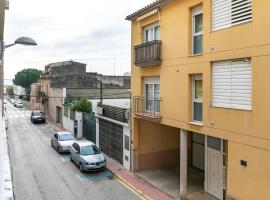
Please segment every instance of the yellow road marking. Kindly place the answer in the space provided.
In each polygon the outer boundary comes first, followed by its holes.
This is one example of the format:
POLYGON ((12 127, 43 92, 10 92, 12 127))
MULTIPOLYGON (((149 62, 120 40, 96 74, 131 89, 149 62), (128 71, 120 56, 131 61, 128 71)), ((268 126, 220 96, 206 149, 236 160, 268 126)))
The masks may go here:
POLYGON ((116 178, 117 181, 119 182, 131 191, 137 195, 140 199, 145 200, 153 200, 141 191, 136 188, 130 184, 120 176, 118 174, 114 174, 116 178))

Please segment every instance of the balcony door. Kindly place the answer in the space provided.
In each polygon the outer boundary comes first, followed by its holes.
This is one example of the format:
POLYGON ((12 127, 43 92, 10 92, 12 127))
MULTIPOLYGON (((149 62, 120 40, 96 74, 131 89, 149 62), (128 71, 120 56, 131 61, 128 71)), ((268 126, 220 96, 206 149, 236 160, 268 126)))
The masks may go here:
POLYGON ((145 102, 145 111, 148 112, 155 113, 159 113, 160 109, 159 100, 160 102, 160 84, 159 77, 146 77, 144 81, 145 102))
POLYGON ((158 24, 152 24, 154 25, 147 26, 144 30, 144 42, 150 42, 156 40, 160 40, 160 25, 158 24))

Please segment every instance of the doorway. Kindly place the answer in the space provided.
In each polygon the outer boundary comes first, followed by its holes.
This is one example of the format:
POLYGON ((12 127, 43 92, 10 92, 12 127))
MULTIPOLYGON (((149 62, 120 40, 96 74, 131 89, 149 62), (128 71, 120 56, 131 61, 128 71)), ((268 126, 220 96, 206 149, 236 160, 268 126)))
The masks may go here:
POLYGON ((206 175, 205 173, 206 181, 205 190, 212 195, 221 200, 223 200, 225 196, 226 182, 226 178, 225 174, 226 168, 226 145, 225 141, 219 138, 208 136, 206 138, 206 149, 205 153, 206 157, 206 175))

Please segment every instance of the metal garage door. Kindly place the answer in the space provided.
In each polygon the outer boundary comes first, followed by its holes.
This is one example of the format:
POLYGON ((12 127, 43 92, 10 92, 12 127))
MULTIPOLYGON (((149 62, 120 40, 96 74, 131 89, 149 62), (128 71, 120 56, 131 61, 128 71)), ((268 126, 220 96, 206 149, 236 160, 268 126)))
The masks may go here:
POLYGON ((94 143, 96 143, 96 117, 92 115, 85 113, 83 113, 83 137, 84 137, 89 140, 93 142, 94 143))
POLYGON ((116 124, 106 120, 100 118, 99 121, 99 145, 100 147, 106 155, 116 160, 120 163, 123 164, 123 126, 116 124))

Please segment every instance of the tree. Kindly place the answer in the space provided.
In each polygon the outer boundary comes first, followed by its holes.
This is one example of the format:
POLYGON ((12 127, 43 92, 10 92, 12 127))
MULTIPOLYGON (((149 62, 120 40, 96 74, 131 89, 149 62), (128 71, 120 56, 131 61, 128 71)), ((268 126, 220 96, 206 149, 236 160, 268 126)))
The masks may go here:
POLYGON ((24 69, 16 73, 15 78, 14 80, 13 78, 13 83, 16 85, 23 86, 21 87, 25 88, 28 93, 30 92, 30 88, 31 84, 37 82, 38 78, 39 79, 42 72, 43 71, 31 68, 27 68, 29 69, 24 69))
POLYGON ((6 89, 6 93, 9 95, 13 95, 14 93, 13 86, 7 86, 6 89))
POLYGON ((87 98, 80 98, 79 101, 77 101, 72 105, 71 110, 74 111, 81 112, 90 113, 88 114, 92 113, 92 103, 90 101, 89 102, 87 98))

